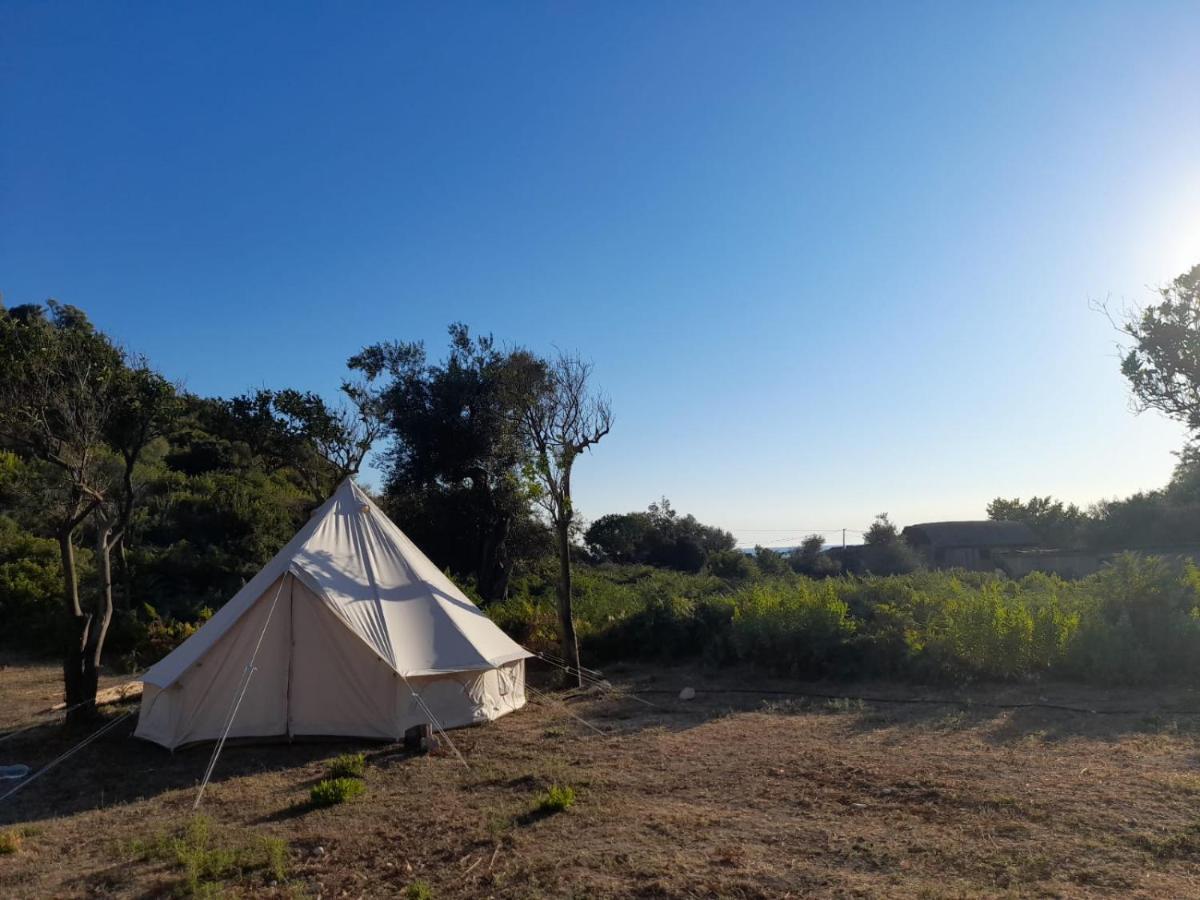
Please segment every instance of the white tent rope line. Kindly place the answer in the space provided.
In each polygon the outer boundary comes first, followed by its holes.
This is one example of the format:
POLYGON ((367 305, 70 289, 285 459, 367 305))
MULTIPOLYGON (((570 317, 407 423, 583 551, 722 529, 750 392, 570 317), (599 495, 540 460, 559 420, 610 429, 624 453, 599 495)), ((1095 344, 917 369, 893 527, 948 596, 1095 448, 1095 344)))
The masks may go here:
POLYGON ((252 654, 246 666, 239 684, 240 689, 237 693, 222 734, 214 749, 193 804, 193 810, 198 808, 206 788, 210 780, 220 753, 225 743, 256 667, 254 665, 267 629, 271 621, 284 582, 291 573, 286 571, 281 577, 262 629, 259 635, 252 654))
POLYGON ((559 704, 567 715, 581 723, 594 732, 603 737, 610 736, 606 732, 574 713, 563 701, 537 689, 527 683, 525 689, 531 691, 536 695, 543 698, 549 702, 559 704))
POLYGON ((112 720, 49 763, 4 794, 0 796, 0 803, 8 799, 50 770, 102 736, 114 728, 134 713, 129 711, 112 720))
MULTIPOLYGON (((36 713, 37 716, 46 716, 47 720, 34 722, 28 725, 0 735, 0 743, 18 735, 42 726, 48 724, 48 717, 67 714, 79 708, 96 702, 95 697, 60 709, 52 709, 36 713)), ((116 687, 123 687, 134 682, 148 670, 144 669, 129 676, 129 680, 116 687)))
POLYGON ((601 678, 588 674, 595 670, 583 669, 577 669, 537 652, 536 657, 561 669, 569 675, 577 674, 583 682, 601 691, 606 691, 613 695, 635 701, 656 709, 662 709, 660 705, 637 696, 630 690, 618 688, 601 678))
POLYGON ((446 733, 438 719, 425 703, 423 699, 420 695, 412 686, 407 676, 402 674, 401 676, 413 696, 424 711, 430 718, 432 723, 437 729, 439 733, 447 742, 467 770, 471 772, 471 768, 462 754, 446 733))

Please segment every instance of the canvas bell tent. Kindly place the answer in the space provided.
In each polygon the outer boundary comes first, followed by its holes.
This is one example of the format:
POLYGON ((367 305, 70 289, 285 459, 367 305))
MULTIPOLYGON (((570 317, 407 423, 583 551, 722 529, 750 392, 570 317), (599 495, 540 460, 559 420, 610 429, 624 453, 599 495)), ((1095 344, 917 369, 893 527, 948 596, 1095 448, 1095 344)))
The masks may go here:
POLYGON ((504 634, 390 521, 350 479, 346 479, 286 546, 206 624, 144 675, 144 691, 136 735, 169 747, 220 738, 237 703, 229 737, 355 736, 396 740, 411 726, 427 723, 447 729, 492 720, 525 704, 524 661, 530 654, 504 634), (244 681, 251 659, 254 673, 244 681))

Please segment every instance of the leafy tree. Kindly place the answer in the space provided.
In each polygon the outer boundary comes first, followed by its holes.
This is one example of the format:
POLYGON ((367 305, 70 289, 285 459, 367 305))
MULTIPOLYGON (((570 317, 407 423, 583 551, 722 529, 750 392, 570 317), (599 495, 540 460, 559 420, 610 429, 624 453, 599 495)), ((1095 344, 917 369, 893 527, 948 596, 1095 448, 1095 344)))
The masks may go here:
POLYGON ((149 490, 141 465, 147 448, 170 429, 180 409, 173 386, 142 358, 120 370, 113 384, 113 408, 107 423, 105 438, 115 461, 104 492, 105 500, 96 507, 96 556, 103 605, 108 609, 113 609, 113 583, 111 559, 113 548, 118 550, 124 585, 124 606, 129 609, 133 604, 132 589, 127 550, 135 508, 149 490))
POLYGON ((609 433, 612 425, 612 411, 607 399, 593 392, 589 384, 591 366, 578 357, 561 353, 550 361, 528 360, 517 385, 524 402, 517 420, 521 435, 533 456, 528 472, 538 488, 535 499, 547 513, 555 535, 559 564, 558 601, 563 657, 576 674, 576 683, 582 684, 578 644, 572 608, 571 551, 571 531, 576 519, 571 490, 573 467, 579 456, 609 433))
POLYGON ((881 513, 875 520, 865 533, 862 562, 867 571, 876 575, 887 575, 902 574, 913 571, 920 567, 920 562, 916 552, 903 541, 896 526, 892 523, 886 513, 881 513))
POLYGON ((1118 327, 1134 344, 1123 351, 1121 370, 1130 383, 1135 408, 1139 410, 1156 409, 1182 422, 1193 431, 1200 430, 1200 264, 1159 290, 1160 302, 1128 316, 1118 327))
POLYGON ((466 325, 454 324, 449 327, 450 349, 446 360, 432 365, 422 343, 384 342, 369 346, 348 361, 350 368, 366 377, 361 391, 381 416, 392 443, 382 455, 387 469, 386 497, 389 511, 439 565, 474 575, 477 589, 485 600, 504 599, 512 572, 514 545, 537 535, 532 525, 531 499, 523 471, 532 459, 519 431, 520 413, 536 386, 518 374, 534 363, 524 351, 501 351, 490 336, 472 337, 466 325))
POLYGON ((301 484, 316 501, 323 501, 344 478, 357 473, 383 429, 377 397, 361 385, 345 381, 341 390, 349 403, 331 407, 319 394, 289 389, 275 391, 263 389, 225 401, 223 407, 229 429, 264 459, 270 470, 288 470, 295 473, 301 484))
POLYGON ((650 505, 647 512, 606 515, 595 521, 584 534, 584 539, 594 556, 612 562, 646 564, 696 573, 702 569, 710 554, 732 549, 736 542, 729 532, 699 523, 693 515, 679 516, 665 497, 650 505))
POLYGON ((760 572, 765 575, 772 576, 786 574, 789 570, 789 566, 786 558, 777 551, 761 546, 755 546, 755 561, 760 572))
POLYGON ((815 578, 828 577, 837 574, 840 570, 840 565, 831 556, 824 552, 825 541, 823 536, 815 534, 804 538, 799 548, 794 551, 789 561, 793 570, 800 574, 815 578))
POLYGON ((72 721, 93 715, 100 660, 112 610, 103 601, 90 610, 81 603, 75 555, 76 530, 106 500, 102 472, 106 434, 112 418, 117 384, 125 370, 121 352, 101 333, 97 331, 79 309, 49 301, 49 319, 38 306, 26 306, 0 312, 0 389, 0 439, 5 447, 32 462, 41 483, 51 529, 59 545, 63 579, 63 613, 61 629, 65 691, 72 721))
POLYGON ((705 567, 708 574, 724 579, 733 581, 749 579, 756 574, 756 569, 752 560, 742 551, 734 549, 714 551, 708 555, 705 567))
POLYGON ((1058 548, 1075 548, 1085 540, 1084 534, 1088 516, 1075 504, 1068 505, 1049 496, 1041 497, 1033 496, 1029 500, 996 498, 987 505, 988 518, 994 521, 1015 521, 1027 524, 1034 532, 1043 546, 1058 548))
POLYGON ((649 513, 609 513, 594 521, 585 532, 584 539, 590 551, 600 559, 620 564, 645 562, 647 547, 655 524, 649 513))

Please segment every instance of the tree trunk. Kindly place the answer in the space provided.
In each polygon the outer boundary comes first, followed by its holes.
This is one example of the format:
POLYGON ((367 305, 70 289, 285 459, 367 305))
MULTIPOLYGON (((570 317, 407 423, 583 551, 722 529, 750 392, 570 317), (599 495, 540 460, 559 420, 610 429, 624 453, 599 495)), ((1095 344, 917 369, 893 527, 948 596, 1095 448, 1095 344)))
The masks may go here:
POLYGON ((123 532, 117 543, 118 557, 121 573, 122 587, 121 598, 122 596, 121 608, 125 610, 133 610, 132 576, 129 563, 125 533, 123 532))
POLYGON ((562 647, 562 657, 571 670, 565 673, 564 683, 568 686, 582 687, 578 641, 573 617, 570 554, 569 521, 556 522, 556 531, 559 561, 558 601, 562 647))
POLYGON ((85 661, 91 628, 92 616, 83 612, 80 606, 73 540, 74 527, 66 527, 58 533, 64 581, 64 600, 62 632, 63 646, 64 697, 68 710, 66 723, 71 724, 88 719, 94 712, 94 706, 86 703, 89 698, 94 702, 96 681, 88 677, 88 666, 85 661))
MULTIPOLYGON (((112 538, 112 529, 107 525, 100 525, 97 543, 97 552, 100 583, 100 590, 97 600, 97 607, 85 647, 84 671, 87 689, 91 692, 86 696, 94 702, 104 642, 112 618, 113 608, 113 588, 111 558, 112 548, 115 542, 112 538)), ((94 705, 87 707, 94 711, 94 705)))
POLYGON ((505 546, 511 521, 511 516, 504 515, 489 524, 482 539, 477 574, 477 586, 483 599, 489 602, 497 602, 506 600, 509 574, 505 558, 505 546))

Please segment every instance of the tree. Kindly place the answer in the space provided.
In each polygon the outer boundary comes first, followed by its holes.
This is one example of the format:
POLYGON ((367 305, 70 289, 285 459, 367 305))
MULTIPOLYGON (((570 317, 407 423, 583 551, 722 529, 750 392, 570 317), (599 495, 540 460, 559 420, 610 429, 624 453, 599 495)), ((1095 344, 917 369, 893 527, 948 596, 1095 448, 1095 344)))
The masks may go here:
POLYGON ((571 533, 576 515, 572 499, 571 481, 574 465, 579 456, 609 433, 613 419, 609 400, 591 391, 589 384, 592 367, 577 356, 560 353, 550 361, 528 360, 518 386, 524 401, 518 420, 520 432, 532 454, 529 474, 538 487, 535 499, 546 511, 555 535, 559 566, 557 590, 563 658, 573 672, 576 683, 582 685, 578 644, 572 610, 571 533))
POLYGON ((0 313, 0 428, 0 439, 6 448, 35 463, 45 487, 52 531, 59 544, 63 582, 62 642, 65 695, 71 722, 90 717, 93 713, 99 666, 111 610, 103 605, 88 610, 81 604, 74 541, 79 526, 106 500, 102 475, 106 433, 114 405, 115 388, 124 367, 121 352, 74 307, 49 301, 49 319, 38 306, 24 306, 0 313))
POLYGON ((825 541, 823 535, 813 534, 804 538, 800 546, 793 552, 789 561, 793 570, 800 574, 815 578, 827 577, 838 573, 840 566, 830 555, 824 552, 825 541))
POLYGON ((1084 529, 1087 523, 1087 515, 1075 504, 1066 505, 1050 496, 1041 497, 1033 496, 1028 500, 996 498, 987 505, 987 517, 994 521, 1017 521, 1028 525, 1035 533, 1043 546, 1054 548, 1073 548, 1079 546, 1084 539, 1084 529))
POLYGON ((654 528, 654 523, 649 513, 636 512, 607 514, 594 521, 584 533, 584 539, 591 553, 600 559, 620 564, 641 563, 645 561, 649 537, 654 528))
POLYGON ((362 391, 371 398, 392 441, 383 456, 387 471, 386 500, 389 511, 439 565, 474 575, 479 594, 488 602, 505 599, 512 571, 514 535, 523 538, 535 530, 528 487, 522 474, 531 457, 520 433, 520 414, 537 384, 527 376, 538 367, 525 351, 502 351, 491 336, 472 337, 466 325, 459 323, 449 326, 450 350, 446 360, 432 365, 420 342, 382 342, 367 347, 348 361, 351 369, 366 376, 362 391))
POLYGON ((1182 422, 1193 431, 1200 430, 1200 264, 1157 291, 1162 302, 1127 315, 1123 322, 1115 323, 1118 329, 1133 341, 1133 346, 1123 349, 1121 368, 1131 387, 1135 410, 1155 409, 1182 422))
POLYGON ((786 558, 777 551, 763 546, 755 546, 755 561, 759 570, 763 575, 770 576, 782 575, 789 571, 789 567, 786 558))
POLYGON ((263 389, 225 401, 223 407, 232 431, 237 434, 274 468, 294 471, 304 488, 318 502, 323 501, 344 478, 356 474, 383 429, 377 397, 361 385, 346 381, 341 391, 350 404, 330 405, 318 394, 289 389, 275 391, 263 389))
POLYGON ((597 519, 585 532, 584 539, 592 553, 602 559, 620 563, 646 564, 691 572, 700 572, 711 554, 732 549, 736 545, 733 535, 727 531, 700 523, 691 515, 679 516, 665 497, 649 506, 648 511, 620 514, 610 514, 597 519))
POLYGON ((111 619, 113 608, 112 550, 117 548, 122 570, 125 608, 132 607, 132 584, 127 553, 129 534, 135 507, 146 491, 146 484, 136 476, 144 454, 153 441, 163 436, 173 423, 180 409, 174 387, 142 358, 119 370, 113 385, 113 409, 106 424, 105 438, 116 462, 104 491, 105 499, 96 508, 96 556, 100 582, 102 617, 106 621, 111 619))
POLYGON ((881 513, 864 534, 863 562, 867 571, 873 574, 880 575, 904 574, 920 567, 919 559, 913 549, 906 544, 900 536, 897 528, 890 520, 886 513, 881 513))

